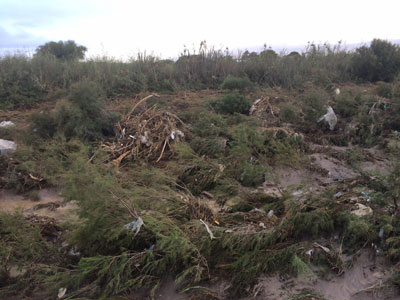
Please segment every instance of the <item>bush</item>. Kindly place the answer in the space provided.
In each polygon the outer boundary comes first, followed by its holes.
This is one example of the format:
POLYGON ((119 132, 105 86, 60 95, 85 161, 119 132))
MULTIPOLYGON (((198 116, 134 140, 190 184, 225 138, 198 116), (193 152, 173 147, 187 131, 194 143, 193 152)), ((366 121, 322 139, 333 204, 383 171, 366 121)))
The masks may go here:
POLYGON ((194 134, 200 137, 216 137, 226 132, 227 128, 226 122, 221 115, 206 112, 202 112, 197 115, 193 123, 193 130, 192 130, 194 134))
POLYGON ((374 39, 371 43, 370 47, 362 46, 364 47, 357 48, 356 52, 352 60, 352 71, 355 76, 361 79, 373 82, 380 81, 384 81, 388 82, 394 80, 400 70, 400 51, 398 46, 386 41, 378 39, 374 39))
POLYGON ((221 86, 221 89, 226 90, 236 90, 243 91, 247 89, 250 89, 253 85, 251 81, 250 81, 248 77, 238 77, 228 76, 224 81, 221 86))
POLYGON ((387 98, 392 98, 393 94, 393 89, 391 84, 390 83, 382 82, 378 82, 378 85, 377 92, 379 96, 387 98))
POLYGON ((348 93, 343 93, 339 95, 339 96, 334 107, 334 111, 342 117, 345 118, 349 118, 355 116, 358 112, 358 108, 360 104, 361 99, 360 95, 354 96, 348 93))
POLYGON ((232 114, 237 113, 244 114, 248 114, 251 106, 250 102, 242 95, 241 95, 237 92, 234 92, 226 94, 223 97, 218 99, 211 102, 211 106, 216 110, 216 112, 223 114, 232 114))
POLYGON ((72 88, 68 101, 62 101, 58 103, 55 111, 48 112, 41 114, 37 114, 33 116, 33 124, 36 133, 43 138, 53 137, 56 132, 60 131, 69 139, 77 137, 83 140, 92 141, 103 137, 112 134, 113 130, 113 125, 116 117, 111 115, 104 110, 104 102, 101 90, 98 85, 92 82, 82 82, 72 88))
POLYGON ((200 155, 206 155, 212 158, 217 158, 221 156, 224 152, 225 148, 226 140, 222 139, 214 138, 210 138, 204 139, 206 138, 195 137, 190 143, 190 145, 195 152, 200 155))
POLYGON ((293 124, 297 123, 300 119, 300 112, 299 107, 291 103, 287 103, 283 105, 280 111, 280 116, 282 120, 283 121, 287 123, 293 123, 293 124))
POLYGON ((258 164, 254 164, 247 162, 246 162, 237 170, 237 174, 236 178, 243 186, 252 187, 256 187, 263 183, 265 180, 265 176, 267 169, 265 166, 258 164))
POLYGON ((310 93, 306 95, 305 94, 303 111, 305 115, 305 120, 308 124, 306 125, 310 128, 316 128, 317 126, 317 122, 321 116, 323 116, 326 112, 326 102, 327 96, 323 94, 315 92, 310 93))

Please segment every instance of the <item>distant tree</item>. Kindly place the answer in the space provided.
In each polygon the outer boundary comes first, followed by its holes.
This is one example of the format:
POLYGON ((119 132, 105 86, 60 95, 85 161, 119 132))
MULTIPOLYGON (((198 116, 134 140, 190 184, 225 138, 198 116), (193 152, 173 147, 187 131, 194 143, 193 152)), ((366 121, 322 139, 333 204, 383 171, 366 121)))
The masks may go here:
POLYGON ((268 50, 264 50, 260 53, 260 57, 264 60, 275 60, 278 56, 278 55, 275 51, 271 49, 266 49, 268 50))
POLYGON ((362 79, 373 82, 380 81, 386 81, 386 82, 394 80, 400 71, 400 50, 398 46, 387 41, 378 39, 374 39, 371 43, 370 47, 364 46, 357 48, 352 61, 352 68, 354 75, 362 79))
POLYGON ((57 59, 64 60, 74 60, 83 59, 87 50, 86 46, 77 45, 72 39, 67 41, 62 41, 56 42, 52 41, 40 46, 36 50, 36 55, 54 55, 57 59))

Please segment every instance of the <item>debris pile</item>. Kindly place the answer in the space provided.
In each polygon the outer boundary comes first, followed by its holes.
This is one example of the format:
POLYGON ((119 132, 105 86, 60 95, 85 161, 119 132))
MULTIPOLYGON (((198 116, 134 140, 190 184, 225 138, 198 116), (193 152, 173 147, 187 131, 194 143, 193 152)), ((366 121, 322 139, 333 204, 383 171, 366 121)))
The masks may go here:
POLYGON ((47 238, 52 239, 58 239, 61 234, 62 229, 57 223, 56 219, 50 217, 44 216, 40 216, 32 214, 33 215, 26 216, 25 219, 26 222, 32 225, 39 226, 41 235, 47 238))
POLYGON ((113 156, 114 162, 118 165, 125 159, 143 159, 149 161, 154 161, 159 162, 167 153, 171 154, 170 144, 173 142, 178 142, 184 139, 188 132, 185 125, 176 115, 164 110, 157 110, 155 106, 136 113, 136 108, 145 101, 150 98, 158 95, 152 94, 139 101, 130 111, 117 125, 117 130, 116 139, 111 143, 103 143, 103 148, 113 156))
POLYGON ((250 115, 254 115, 259 117, 263 117, 263 119, 265 119, 267 124, 273 124, 278 123, 279 119, 278 117, 279 115, 279 108, 271 105, 268 97, 264 98, 263 96, 262 98, 255 100, 250 109, 249 112, 250 115))

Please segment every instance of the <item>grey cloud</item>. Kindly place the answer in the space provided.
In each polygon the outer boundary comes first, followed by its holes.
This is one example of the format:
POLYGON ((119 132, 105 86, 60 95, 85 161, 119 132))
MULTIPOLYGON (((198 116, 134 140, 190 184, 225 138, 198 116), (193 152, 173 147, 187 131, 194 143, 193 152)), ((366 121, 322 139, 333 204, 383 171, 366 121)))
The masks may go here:
POLYGON ((33 35, 25 31, 21 30, 16 34, 12 34, 6 31, 4 28, 0 27, 0 49, 6 49, 29 48, 34 48, 47 41, 42 37, 33 35))

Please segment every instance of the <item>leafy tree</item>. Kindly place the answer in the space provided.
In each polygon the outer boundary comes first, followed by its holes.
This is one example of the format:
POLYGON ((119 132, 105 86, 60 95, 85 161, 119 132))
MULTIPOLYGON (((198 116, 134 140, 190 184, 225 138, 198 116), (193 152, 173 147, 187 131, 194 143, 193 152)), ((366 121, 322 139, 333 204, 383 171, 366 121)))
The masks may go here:
POLYGON ((380 81, 386 81, 386 82, 394 80, 397 75, 400 71, 400 51, 398 46, 384 40, 374 39, 371 43, 370 47, 363 46, 357 49, 352 62, 353 74, 362 79, 373 82, 380 81))
POLYGON ((67 41, 62 41, 56 42, 52 41, 40 46, 36 50, 36 55, 54 55, 57 59, 64 60, 74 60, 83 59, 87 50, 86 46, 77 45, 72 39, 67 41))

